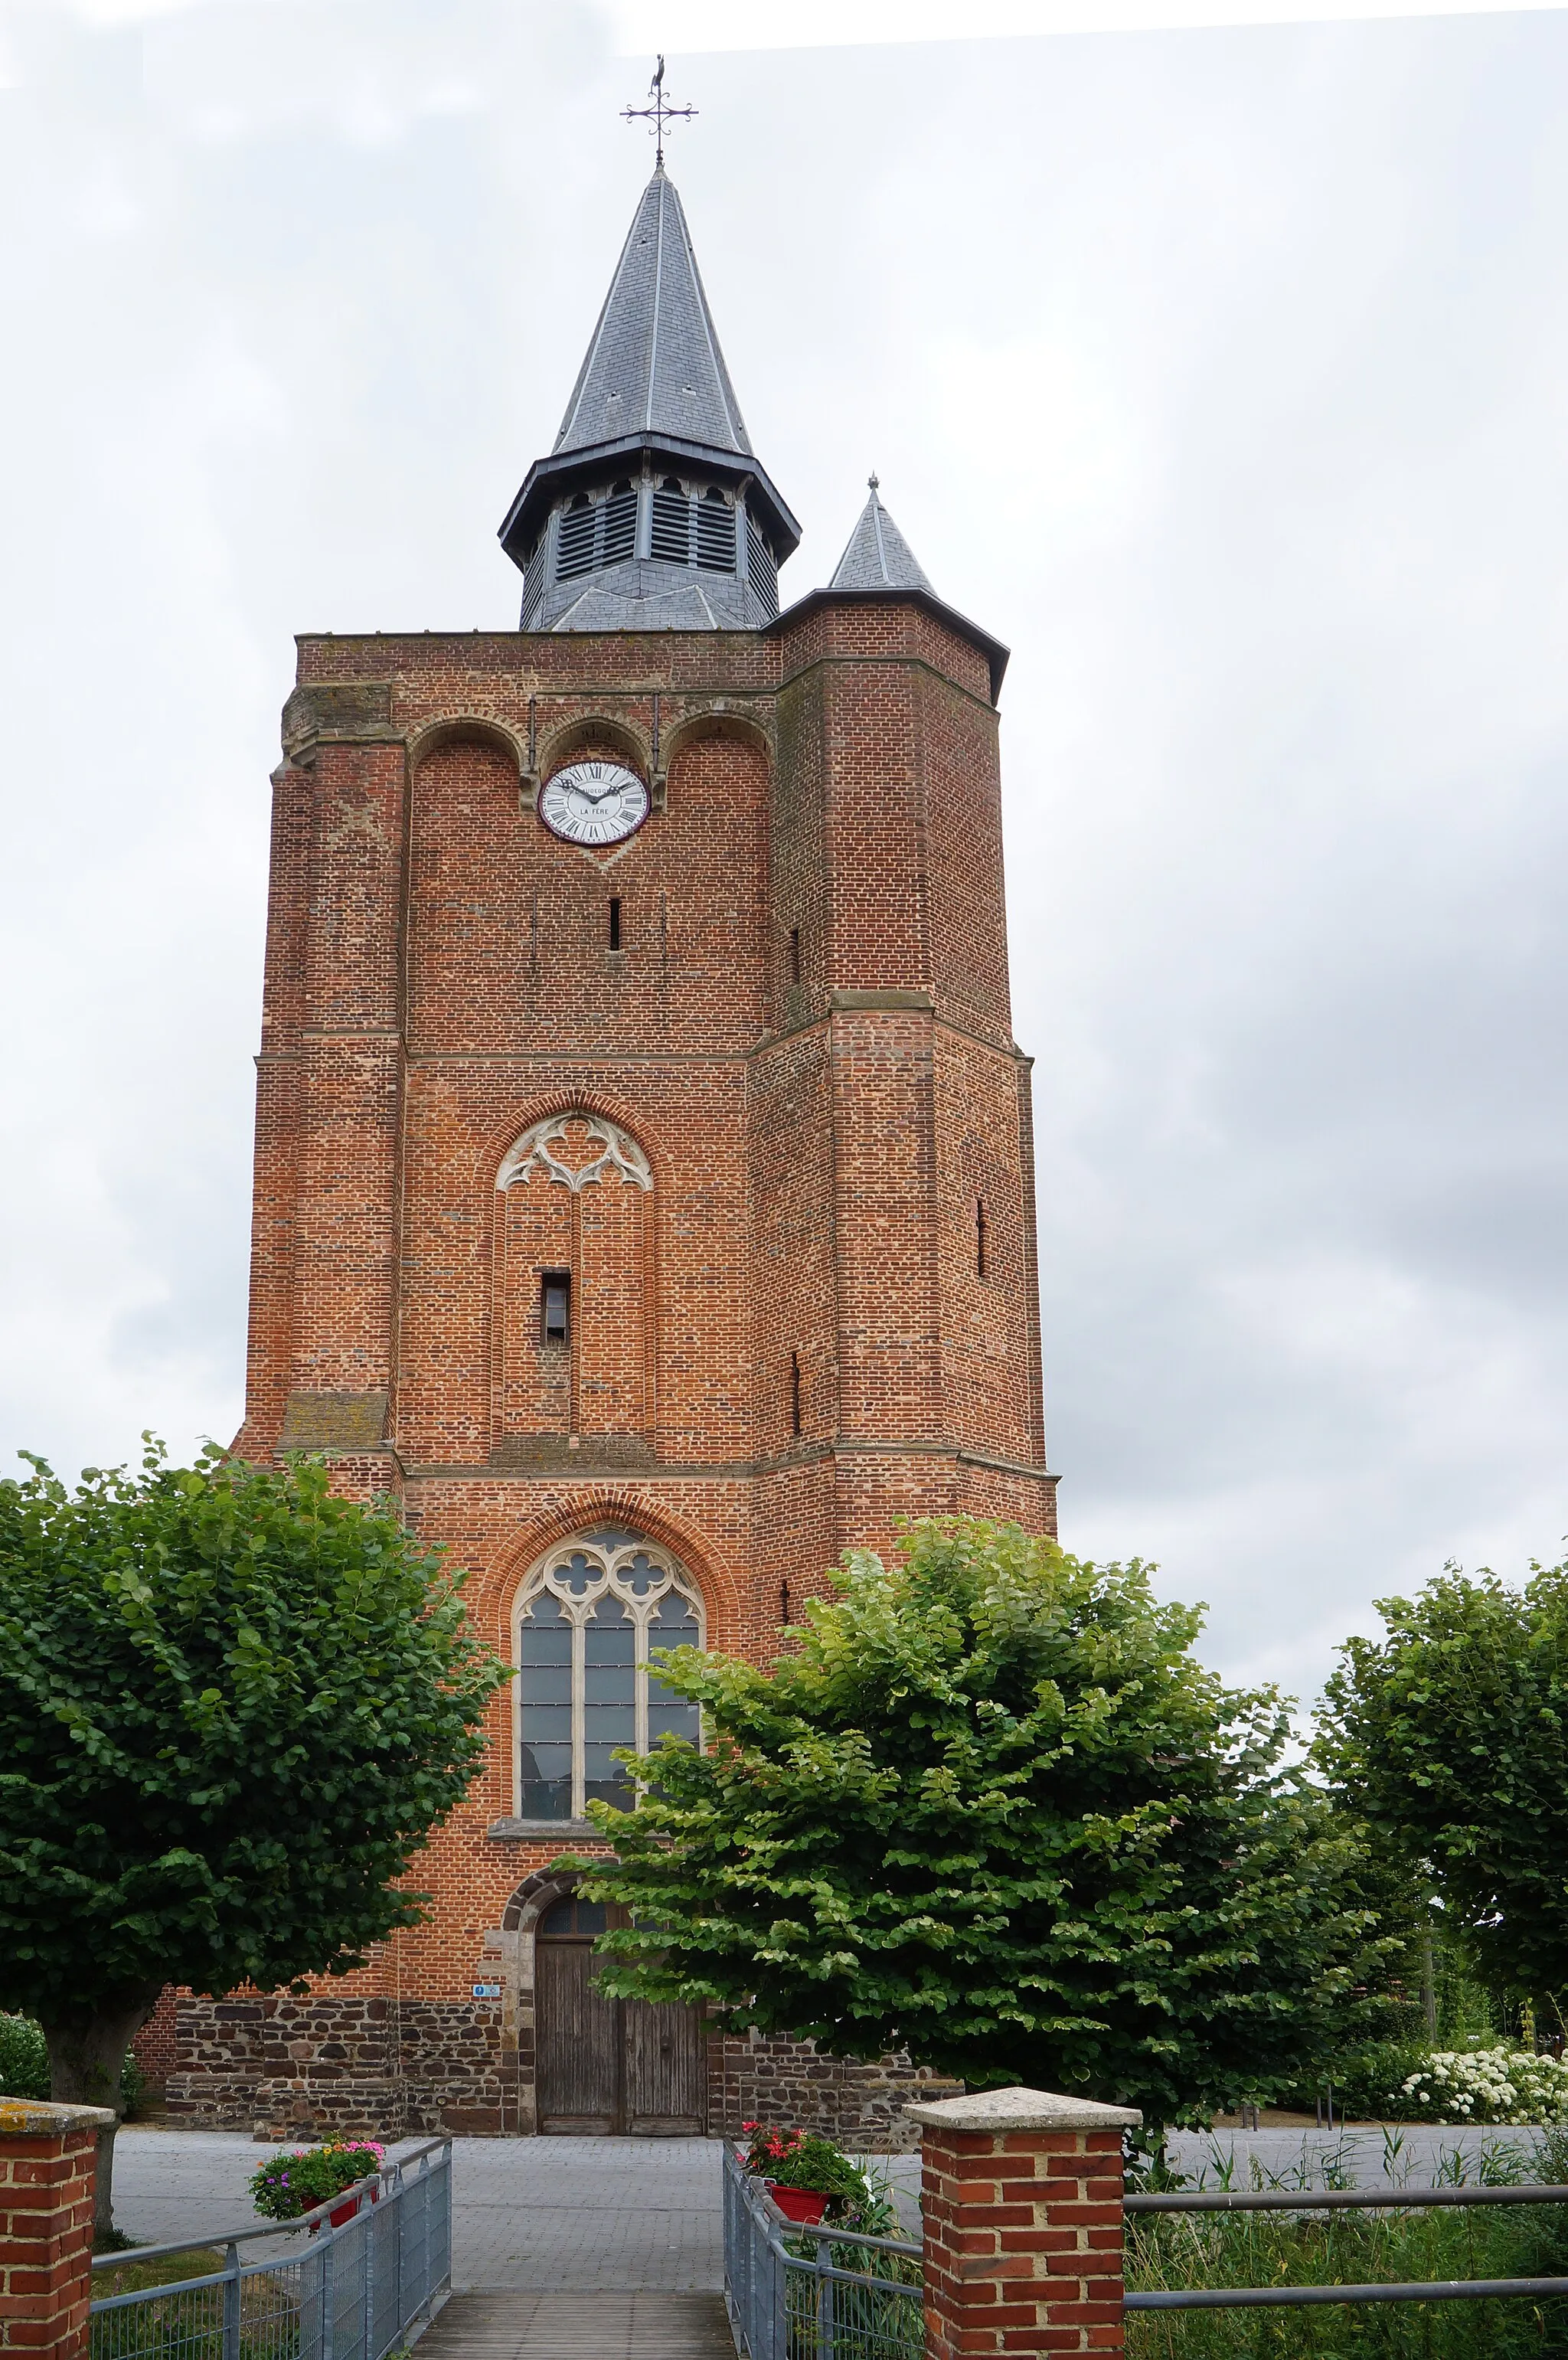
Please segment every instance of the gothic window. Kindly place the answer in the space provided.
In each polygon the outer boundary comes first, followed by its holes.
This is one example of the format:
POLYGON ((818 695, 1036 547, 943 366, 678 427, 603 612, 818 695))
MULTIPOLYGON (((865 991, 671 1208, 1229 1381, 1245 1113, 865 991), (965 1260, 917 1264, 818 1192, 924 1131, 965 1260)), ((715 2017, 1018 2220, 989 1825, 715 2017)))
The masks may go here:
POLYGON ((702 1644, 702 1606, 693 1583, 670 1555, 627 1528, 607 1527, 566 1542, 550 1553, 520 1591, 517 1622, 518 1812, 525 1819, 581 1819, 591 1798, 634 1808, 637 1788, 626 1767, 613 1758, 618 1747, 646 1754, 667 1733, 691 1744, 700 1743, 700 1709, 669 1691, 648 1658, 657 1649, 702 1644))

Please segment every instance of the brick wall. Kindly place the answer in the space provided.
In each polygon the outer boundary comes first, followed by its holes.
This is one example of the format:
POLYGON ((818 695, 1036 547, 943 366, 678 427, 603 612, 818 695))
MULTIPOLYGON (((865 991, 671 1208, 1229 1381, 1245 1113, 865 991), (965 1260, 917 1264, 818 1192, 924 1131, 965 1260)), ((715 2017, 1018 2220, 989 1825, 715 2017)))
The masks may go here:
MULTIPOLYGON (((985 653, 930 613, 893 597, 812 603, 766 633, 305 637, 275 786, 274 865, 257 1120, 247 1454, 265 1459, 281 1443, 327 1448, 344 1491, 388 1490, 469 1574, 469 1609, 488 1638, 508 1649, 515 1591, 543 1549, 608 1520, 643 1528, 679 1556, 703 1593, 711 1644, 764 1659, 845 1546, 892 1547, 899 1517, 966 1509, 1052 1529, 1052 1479, 1044 1471, 1027 1069, 1009 1034, 996 716, 985 653), (639 834, 605 854, 561 844, 537 818, 537 777, 580 751, 614 751, 650 778, 656 808, 639 834), (529 1124, 575 1105, 621 1126, 646 1156, 653 1186, 495 1186, 504 1156, 529 1124), (577 1307, 570 1354, 542 1345, 537 1316, 540 1270, 571 1268, 577 1307)), ((511 1895, 560 1848, 548 1831, 492 1830, 516 1811, 511 1700, 495 1699, 487 1768, 419 1863, 435 1917, 293 2014, 180 2013, 180 2103, 194 2119, 323 2119, 360 2103, 500 2126, 511 2100, 470 1994, 511 1895), (385 2007, 428 2010, 423 2034, 387 2044, 385 2007)), ((887 2126, 896 2075, 779 2055, 791 2103, 887 2126)), ((727 2121, 735 2065, 724 2065, 715 2103, 727 2121)))

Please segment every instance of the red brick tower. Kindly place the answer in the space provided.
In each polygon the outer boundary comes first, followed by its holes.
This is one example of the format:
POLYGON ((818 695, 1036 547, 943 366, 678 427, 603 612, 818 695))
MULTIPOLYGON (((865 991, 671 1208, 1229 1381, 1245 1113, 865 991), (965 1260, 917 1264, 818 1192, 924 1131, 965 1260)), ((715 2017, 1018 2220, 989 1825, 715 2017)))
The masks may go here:
POLYGON ((1010 1036, 996 703, 1006 651, 936 596, 873 490, 833 583, 779 613, 776 576, 798 528, 748 446, 673 188, 660 167, 644 194, 554 451, 531 470, 502 530, 525 578, 520 631, 302 638, 278 772, 258 1120, 246 1455, 323 1450, 343 1489, 386 1490, 471 1573, 470 1611, 523 1676, 496 1707, 490 1768, 420 1868, 438 1896, 435 1922, 312 2000, 187 2004, 173 2100, 198 2118, 268 2126, 690 2129, 783 2103, 874 2142, 897 2094, 888 2071, 822 2066, 788 2044, 708 2044, 682 2011, 613 2008, 589 1997, 586 1909, 540 1872, 577 1830, 585 1795, 615 1788, 611 1747, 681 1721, 647 1669, 648 1648, 690 1633, 767 1658, 785 1620, 846 1546, 888 1547, 900 1515, 965 1509, 1052 1527, 1042 1436, 1028 1065, 1010 1036))

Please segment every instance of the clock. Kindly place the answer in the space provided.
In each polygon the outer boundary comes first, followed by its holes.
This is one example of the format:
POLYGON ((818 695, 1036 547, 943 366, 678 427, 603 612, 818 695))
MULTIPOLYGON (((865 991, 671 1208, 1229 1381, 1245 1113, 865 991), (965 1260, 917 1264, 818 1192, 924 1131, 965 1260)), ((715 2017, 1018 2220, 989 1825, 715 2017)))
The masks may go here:
POLYGON ((571 843, 593 847, 616 844, 634 834, 649 814, 649 795, 644 781, 623 764, 601 759, 583 759, 570 764, 551 776, 539 795, 539 816, 553 834, 571 843))

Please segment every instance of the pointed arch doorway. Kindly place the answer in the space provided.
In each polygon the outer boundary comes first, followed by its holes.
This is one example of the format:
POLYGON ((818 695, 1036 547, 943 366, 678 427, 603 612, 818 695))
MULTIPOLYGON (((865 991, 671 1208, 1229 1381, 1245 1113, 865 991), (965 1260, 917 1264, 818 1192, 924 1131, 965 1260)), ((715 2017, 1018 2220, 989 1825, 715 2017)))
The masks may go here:
POLYGON ((539 2132, 569 2135, 664 2136, 702 2136, 706 2129, 705 2073, 701 2022, 696 2010, 685 2005, 606 1998, 598 1988, 603 1962, 593 1954, 594 1939, 626 1916, 568 1893, 550 1903, 534 1928, 535 2021, 538 2122, 539 2132))

